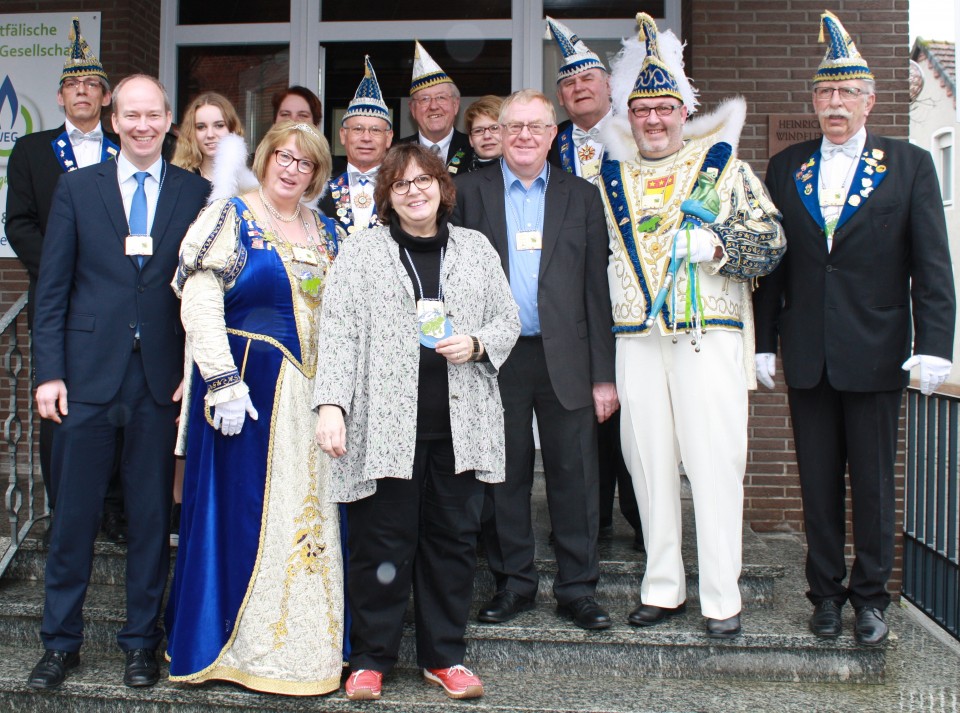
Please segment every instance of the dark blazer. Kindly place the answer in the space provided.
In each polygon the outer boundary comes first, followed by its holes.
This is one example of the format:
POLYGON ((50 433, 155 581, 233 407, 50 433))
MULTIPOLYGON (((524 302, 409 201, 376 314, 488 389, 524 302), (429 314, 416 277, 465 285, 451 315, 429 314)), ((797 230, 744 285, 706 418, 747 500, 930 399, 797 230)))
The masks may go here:
POLYGON ((933 161, 928 152, 910 144, 868 133, 864 154, 875 163, 870 172, 864 172, 871 163, 861 158, 850 195, 859 194, 858 205, 846 205, 835 233, 833 248, 829 254, 817 202, 820 139, 790 146, 771 159, 765 176, 771 197, 782 213, 788 248, 782 263, 770 276, 760 279, 754 298, 758 352, 776 352, 779 335, 786 383, 793 388, 812 388, 819 383, 825 367, 830 383, 836 390, 861 392, 903 389, 910 375, 899 367, 912 352, 952 359, 956 304, 946 228, 933 161), (812 156, 816 159, 813 167, 804 166, 812 156))
MULTIPOLYGON (((66 126, 62 123, 59 127, 22 136, 14 144, 7 167, 8 185, 6 216, 6 234, 11 246, 29 273, 29 291, 28 312, 32 321, 42 248, 53 193, 58 179, 64 172, 52 145, 53 141, 64 132, 66 126)), ((105 137, 114 143, 119 144, 117 135, 104 132, 105 137)))
POLYGON ((116 162, 111 161, 62 175, 57 185, 47 227, 38 284, 34 340, 37 385, 53 379, 65 379, 70 400, 96 404, 107 403, 119 389, 131 354, 136 326, 139 322, 144 371, 151 394, 159 405, 170 404, 172 395, 182 377, 184 334, 179 315, 180 304, 169 285, 177 267, 180 240, 203 206, 210 186, 204 178, 167 164, 152 229, 154 254, 139 269, 137 259, 124 254, 128 226, 118 183, 116 162))
MULTIPOLYGON (((555 169, 549 176, 544 213, 544 232, 538 284, 538 304, 544 351, 551 383, 562 405, 569 410, 592 406, 592 384, 615 381, 611 306, 607 279, 608 237, 599 191, 587 181, 555 169)), ((457 178, 457 201, 450 223, 480 231, 488 237, 500 256, 503 269, 509 279, 509 260, 503 171, 499 166, 462 175, 457 178)))
MULTIPOLYGON (((454 128, 454 131, 445 161, 449 172, 453 174, 457 174, 472 162, 474 154, 473 148, 470 144, 468 135, 454 128), (462 152, 459 158, 457 154, 462 152)), ((419 132, 402 138, 396 143, 414 143, 419 142, 419 132)))

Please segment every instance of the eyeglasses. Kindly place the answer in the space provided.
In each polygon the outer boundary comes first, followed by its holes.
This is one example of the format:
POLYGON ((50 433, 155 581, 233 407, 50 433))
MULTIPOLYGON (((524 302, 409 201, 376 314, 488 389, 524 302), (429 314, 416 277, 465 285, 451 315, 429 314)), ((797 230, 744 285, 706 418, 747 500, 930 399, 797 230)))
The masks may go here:
POLYGON ((404 179, 397 180, 391 184, 391 190, 398 195, 403 195, 408 194, 411 184, 415 185, 419 190, 424 191, 432 185, 435 179, 434 175, 426 174, 422 174, 415 177, 412 181, 404 179))
POLYGON ((440 95, 433 95, 413 97, 409 98, 411 102, 423 107, 428 106, 431 102, 435 102, 441 106, 447 106, 452 102, 453 96, 449 94, 444 94, 440 95))
POLYGON ((657 116, 662 117, 670 116, 675 110, 680 109, 683 105, 662 105, 664 106, 648 107, 639 106, 629 108, 630 112, 637 118, 646 118, 650 116, 651 112, 655 112, 657 116))
POLYGON ((500 128, 499 124, 490 124, 492 125, 481 127, 475 127, 471 128, 470 133, 473 136, 478 138, 481 137, 488 132, 492 135, 498 135, 500 132, 500 128))
POLYGON ((69 78, 63 81, 61 85, 62 88, 75 92, 81 84, 88 91, 94 91, 103 87, 99 79, 90 79, 80 80, 69 78))
POLYGON ((274 151, 276 163, 282 167, 289 167, 292 163, 296 162, 298 172, 305 174, 311 174, 315 171, 317 164, 313 161, 308 159, 298 158, 283 150, 278 149, 274 151))
POLYGON ((545 134, 548 128, 555 125, 541 122, 526 123, 518 122, 508 122, 501 125, 510 135, 519 135, 525 127, 531 135, 539 136, 545 134))
POLYGON ((838 92, 841 101, 846 102, 855 100, 864 93, 862 89, 855 87, 843 86, 845 87, 828 87, 818 86, 813 89, 814 96, 819 100, 830 100, 834 92, 838 92))
POLYGON ((355 137, 358 138, 362 137, 365 133, 369 133, 372 138, 376 139, 385 135, 386 131, 385 129, 378 127, 351 126, 349 127, 343 127, 355 137))

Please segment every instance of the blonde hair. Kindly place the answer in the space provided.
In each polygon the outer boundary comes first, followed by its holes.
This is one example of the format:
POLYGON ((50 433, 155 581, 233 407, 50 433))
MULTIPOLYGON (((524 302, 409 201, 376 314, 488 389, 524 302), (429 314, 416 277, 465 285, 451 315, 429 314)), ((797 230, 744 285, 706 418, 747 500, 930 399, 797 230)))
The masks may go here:
POLYGON ((515 103, 528 104, 538 100, 546 107, 550 120, 550 124, 556 124, 556 112, 552 102, 546 95, 539 91, 534 89, 522 89, 512 94, 505 99, 501 107, 498 120, 501 125, 510 107, 515 103))
POLYGON ((499 121, 500 110, 503 102, 503 99, 495 95, 485 95, 471 104, 464 113, 464 120, 467 133, 471 131, 474 121, 481 116, 487 116, 494 119, 495 121, 499 121))
POLYGON ((259 183, 263 182, 268 164, 276 150, 293 135, 298 149, 303 154, 300 158, 306 158, 314 162, 317 167, 303 195, 303 200, 312 200, 322 193, 325 183, 329 180, 332 164, 332 160, 327 140, 317 131, 316 127, 301 122, 283 121, 270 128, 257 148, 252 169, 259 183))
POLYGON ((206 92, 196 97, 188 106, 182 118, 174 156, 171 163, 176 166, 193 171, 200 167, 204 158, 196 138, 195 119, 197 111, 204 106, 213 106, 219 109, 229 132, 243 137, 243 126, 235 109, 229 100, 221 94, 214 92, 206 92))

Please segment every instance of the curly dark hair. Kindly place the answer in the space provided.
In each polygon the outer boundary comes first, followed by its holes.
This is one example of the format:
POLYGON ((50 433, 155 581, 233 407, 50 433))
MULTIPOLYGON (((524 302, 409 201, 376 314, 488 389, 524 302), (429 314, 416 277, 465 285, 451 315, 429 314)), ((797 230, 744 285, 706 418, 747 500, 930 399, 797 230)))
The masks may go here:
POLYGON ((385 223, 390 222, 395 214, 392 205, 392 186, 394 182, 401 180, 408 167, 413 163, 417 164, 425 174, 431 175, 437 180, 440 190, 440 206, 438 212, 440 216, 449 215, 456 202, 456 187, 443 161, 426 147, 415 142, 397 144, 389 149, 378 171, 374 193, 374 198, 379 216, 385 223))

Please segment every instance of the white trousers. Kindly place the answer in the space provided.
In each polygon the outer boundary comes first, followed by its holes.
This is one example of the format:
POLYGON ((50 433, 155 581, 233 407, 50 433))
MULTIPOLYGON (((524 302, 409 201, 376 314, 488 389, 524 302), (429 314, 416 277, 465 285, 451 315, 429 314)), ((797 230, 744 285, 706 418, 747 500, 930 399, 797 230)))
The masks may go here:
POLYGON ((741 600, 738 582, 741 569, 742 543, 743 480, 747 453, 747 389, 743 363, 743 344, 740 332, 706 331, 700 353, 695 352, 689 335, 679 334, 677 343, 656 333, 646 337, 617 338, 616 377, 621 409, 621 434, 623 454, 633 482, 640 513, 648 561, 641 586, 641 603, 667 608, 675 608, 686 600, 685 574, 681 553, 680 460, 691 484, 696 520, 701 612, 707 618, 724 619, 741 612, 741 600))

